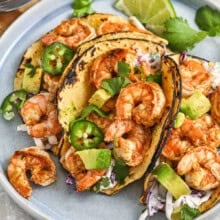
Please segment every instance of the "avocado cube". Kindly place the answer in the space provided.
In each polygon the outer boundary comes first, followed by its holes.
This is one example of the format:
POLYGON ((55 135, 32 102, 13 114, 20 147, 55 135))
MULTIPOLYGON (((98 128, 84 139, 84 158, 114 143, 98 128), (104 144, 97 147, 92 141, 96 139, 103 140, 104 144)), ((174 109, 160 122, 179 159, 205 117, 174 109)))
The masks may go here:
POLYGON ((200 90, 196 90, 193 95, 186 99, 183 99, 181 102, 180 110, 187 116, 191 118, 192 120, 196 119, 200 117, 211 110, 211 104, 209 100, 200 90))

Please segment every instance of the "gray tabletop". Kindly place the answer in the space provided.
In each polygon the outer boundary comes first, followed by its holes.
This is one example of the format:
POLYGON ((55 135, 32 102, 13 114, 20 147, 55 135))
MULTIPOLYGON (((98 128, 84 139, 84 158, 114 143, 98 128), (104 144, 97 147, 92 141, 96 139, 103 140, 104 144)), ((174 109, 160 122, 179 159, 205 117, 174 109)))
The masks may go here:
POLYGON ((15 220, 19 219, 26 220, 33 220, 33 218, 29 215, 22 209, 8 196, 6 192, 5 193, 3 189, 0 185, 0 219, 3 220, 15 220))

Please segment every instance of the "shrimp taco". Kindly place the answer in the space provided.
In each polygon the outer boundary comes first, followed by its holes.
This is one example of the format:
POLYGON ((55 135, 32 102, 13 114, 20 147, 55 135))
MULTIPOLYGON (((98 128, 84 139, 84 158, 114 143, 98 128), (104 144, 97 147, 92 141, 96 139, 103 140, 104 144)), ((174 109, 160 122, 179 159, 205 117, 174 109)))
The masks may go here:
POLYGON ((195 57, 188 56, 185 54, 171 56, 177 64, 181 77, 182 88, 181 90, 182 96, 179 111, 175 118, 173 127, 167 140, 162 149, 162 153, 155 166, 151 169, 146 177, 144 187, 144 191, 141 197, 140 201, 148 206, 139 219, 144 219, 161 210, 165 211, 167 219, 185 219, 184 216, 189 215, 191 220, 195 218, 217 204, 219 200, 220 180, 220 156, 218 150, 220 143, 219 109, 220 89, 216 72, 219 68, 218 63, 214 63, 195 57))
MULTIPOLYGON (((138 38, 145 38, 166 45, 167 41, 159 37, 154 35, 149 31, 132 23, 136 22, 136 20, 130 20, 114 15, 97 13, 79 18, 73 18, 63 21, 51 31, 41 36, 39 40, 33 43, 25 52, 14 79, 14 90, 18 90, 23 89, 29 92, 37 93, 42 89, 56 94, 56 92, 60 85, 59 81, 64 69, 72 58, 75 50, 79 45, 98 36, 106 34, 106 39, 116 36, 107 33, 120 32, 132 32, 132 34, 138 38), (54 62, 52 68, 48 58, 52 55, 63 62, 56 66, 54 62), (56 48, 65 52, 63 57, 53 53, 56 48)), ((88 47, 90 43, 84 45, 81 49, 88 47)), ((103 40, 103 38, 97 38, 96 41, 103 40)), ((79 53, 83 52, 78 50, 79 53)))
POLYGON ((61 164, 70 173, 70 177, 74 179, 76 190, 80 192, 87 190, 99 191, 110 195, 117 192, 126 186, 142 177, 152 161, 155 161, 170 130, 170 124, 178 108, 180 89, 180 79, 175 62, 165 55, 164 45, 146 39, 133 37, 129 34, 114 33, 112 38, 106 39, 105 35, 99 37, 99 41, 94 39, 95 45, 90 42, 78 48, 75 54, 81 54, 74 58, 67 71, 62 88, 58 95, 58 102, 59 120, 65 131, 63 142, 61 148, 61 164))
MULTIPOLYGON (((30 95, 37 95, 30 100, 24 106, 25 110, 34 100, 42 100, 45 106, 52 106, 51 102, 54 102, 53 109, 50 108, 53 113, 55 112, 56 105, 56 96, 69 70, 72 66, 74 59, 79 57, 86 49, 101 41, 126 37, 134 37, 138 39, 145 39, 153 41, 162 45, 166 45, 167 41, 154 35, 150 32, 142 29, 133 25, 131 21, 125 19, 115 15, 107 14, 94 14, 79 18, 73 18, 63 21, 59 25, 49 32, 45 34, 37 41, 32 44, 26 51, 20 64, 14 79, 14 88, 15 92, 9 96, 16 95, 20 99, 23 93, 30 95), (46 95, 38 95, 41 91, 49 93, 46 95), (76 48, 83 43, 83 44, 77 51, 76 48), (16 92, 21 90, 23 92, 16 92)), ((57 117, 53 116, 51 125, 45 128, 48 132, 31 132, 33 127, 43 121, 42 118, 48 118, 47 122, 50 123, 48 115, 56 115, 51 113, 45 112, 45 108, 37 113, 41 114, 38 121, 27 122, 25 115, 26 113, 29 117, 30 111, 21 111, 21 116, 24 122, 25 126, 21 125, 18 129, 28 131, 29 135, 33 138, 36 144, 51 149, 56 155, 59 148, 58 143, 62 136, 60 127, 55 119, 57 117)), ((8 114, 7 109, 5 115, 8 114)))

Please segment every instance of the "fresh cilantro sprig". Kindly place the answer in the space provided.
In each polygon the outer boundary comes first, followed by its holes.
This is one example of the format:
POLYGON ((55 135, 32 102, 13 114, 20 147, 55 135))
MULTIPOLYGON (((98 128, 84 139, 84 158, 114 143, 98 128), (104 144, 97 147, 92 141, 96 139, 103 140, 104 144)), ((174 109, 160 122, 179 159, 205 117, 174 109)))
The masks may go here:
POLYGON ((122 87, 123 88, 127 86, 127 85, 131 83, 129 79, 128 80, 128 76, 131 70, 129 64, 128 64, 124 62, 118 62, 117 68, 119 77, 114 77, 109 79, 103 80, 101 84, 101 87, 111 94, 111 96, 113 96, 119 93, 122 87))
POLYGON ((36 72, 36 67, 34 66, 30 63, 27 63, 24 65, 28 70, 29 71, 28 74, 30 77, 31 78, 33 78, 36 72))
POLYGON ((99 108, 95 105, 91 105, 93 104, 86 106, 83 110, 80 116, 77 120, 82 120, 86 118, 91 112, 95 112, 100 116, 104 118, 108 116, 108 114, 99 108))
POLYGON ((124 182, 125 178, 129 175, 129 169, 127 165, 126 165, 124 161, 117 159, 115 159, 115 164, 113 168, 113 172, 115 173, 115 179, 119 184, 120 182, 120 184, 124 182))
POLYGON ((92 9, 92 0, 74 0, 74 2, 72 4, 73 10, 74 8, 73 15, 75 17, 80 17, 90 14, 94 13, 95 11, 96 10, 92 9))
POLYGON ((152 74, 148 75, 146 79, 144 79, 148 82, 155 82, 159 84, 161 84, 162 80, 162 74, 160 73, 155 73, 157 74, 152 74))
POLYGON ((181 17, 174 17, 176 18, 171 18, 165 22, 165 31, 163 32, 163 36, 167 39, 169 43, 168 45, 170 49, 177 52, 181 52, 188 49, 192 49, 195 45, 197 43, 204 39, 207 35, 207 32, 203 31, 197 31, 193 29, 189 26, 188 22, 181 17))
POLYGON ((182 220, 192 220, 199 216, 201 214, 199 210, 194 208, 192 208, 185 204, 185 205, 182 206, 180 211, 181 219, 182 220))
POLYGON ((197 24, 200 29, 208 32, 209 36, 215 36, 220 35, 220 12, 211 8, 208 6, 203 6, 197 10, 195 20, 197 24))

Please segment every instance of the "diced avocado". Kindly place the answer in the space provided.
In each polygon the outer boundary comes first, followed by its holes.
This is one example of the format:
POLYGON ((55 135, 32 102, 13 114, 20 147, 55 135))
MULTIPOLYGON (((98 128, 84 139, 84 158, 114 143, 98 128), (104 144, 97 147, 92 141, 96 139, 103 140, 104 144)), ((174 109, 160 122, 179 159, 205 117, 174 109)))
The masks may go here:
POLYGON ((196 90, 193 95, 186 99, 183 99, 181 102, 180 110, 187 116, 188 116, 192 119, 196 119, 200 117, 209 111, 210 111, 211 107, 211 104, 209 100, 200 90, 196 90))
POLYGON ((94 94, 93 94, 89 100, 89 103, 95 105, 100 108, 111 98, 111 95, 104 89, 99 89, 97 90, 96 90, 94 94))
POLYGON ((88 150, 77 151, 76 154, 78 154, 82 160, 84 164, 86 169, 88 170, 95 169, 105 169, 109 167, 111 162, 111 150, 107 149, 86 149, 88 150))
POLYGON ((190 194, 191 191, 190 190, 187 184, 182 180, 180 176, 178 176, 174 170, 166 163, 162 163, 158 165, 152 172, 153 175, 156 175, 158 181, 173 195, 175 199, 178 199, 180 196, 190 194))
POLYGON ((174 128, 176 128, 180 127, 183 123, 185 119, 185 117, 184 113, 180 112, 179 112, 176 117, 174 121, 174 128))
POLYGON ((40 68, 36 68, 32 73, 33 69, 29 67, 25 67, 24 72, 23 78, 22 81, 22 89, 23 89, 28 92, 32 92, 37 93, 40 91, 41 81, 43 73, 43 70, 40 68))

